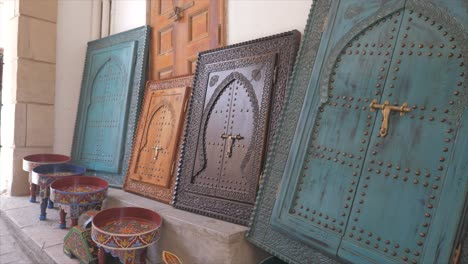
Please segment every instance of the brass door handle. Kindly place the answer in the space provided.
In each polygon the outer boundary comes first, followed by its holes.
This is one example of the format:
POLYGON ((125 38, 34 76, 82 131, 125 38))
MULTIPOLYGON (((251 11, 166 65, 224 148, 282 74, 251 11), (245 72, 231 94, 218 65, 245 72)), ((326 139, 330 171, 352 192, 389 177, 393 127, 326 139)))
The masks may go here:
POLYGON ((406 113, 411 111, 411 109, 407 107, 409 105, 405 102, 400 106, 394 106, 390 105, 389 101, 385 101, 384 104, 378 104, 378 101, 379 100, 375 99, 371 102, 370 107, 370 111, 375 113, 376 109, 380 109, 382 110, 383 120, 382 125, 380 129, 380 134, 381 138, 386 136, 388 132, 389 114, 393 111, 398 111, 400 112, 400 116, 402 116, 406 113))
POLYGON ((167 17, 169 19, 173 19, 175 23, 178 20, 183 17, 183 15, 182 13, 187 9, 193 6, 194 6, 194 1, 192 1, 181 7, 174 7, 173 11, 168 14, 167 17))

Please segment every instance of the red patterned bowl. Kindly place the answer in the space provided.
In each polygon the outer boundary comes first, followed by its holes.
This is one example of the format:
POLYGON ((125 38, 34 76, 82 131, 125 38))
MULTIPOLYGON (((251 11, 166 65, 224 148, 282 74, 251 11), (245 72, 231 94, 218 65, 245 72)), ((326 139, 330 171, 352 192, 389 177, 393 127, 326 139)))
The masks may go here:
POLYGON ((160 236, 160 227, 162 223, 162 219, 160 215, 153 211, 147 209, 136 207, 124 207, 120 208, 112 208, 100 212, 93 218, 91 234, 92 239, 98 246, 103 247, 109 250, 133 250, 145 248, 156 242, 160 236))
POLYGON ((97 177, 91 176, 73 176, 56 180, 51 185, 51 199, 56 203, 66 205, 81 205, 83 206, 96 203, 101 203, 107 196, 108 182, 97 177))
POLYGON ((24 157, 23 160, 23 170, 29 172, 30 172, 36 167, 40 165, 49 164, 54 164, 65 163, 70 161, 70 157, 68 156, 57 154, 37 154, 33 155, 29 155, 24 157))
POLYGON ((60 223, 59 227, 63 229, 66 228, 65 215, 69 215, 73 226, 77 225, 79 216, 83 213, 92 210, 100 210, 102 206, 102 203, 107 196, 108 182, 97 177, 89 176, 72 176, 60 179, 53 182, 50 186, 51 191, 50 195, 50 199, 60 207, 60 223))

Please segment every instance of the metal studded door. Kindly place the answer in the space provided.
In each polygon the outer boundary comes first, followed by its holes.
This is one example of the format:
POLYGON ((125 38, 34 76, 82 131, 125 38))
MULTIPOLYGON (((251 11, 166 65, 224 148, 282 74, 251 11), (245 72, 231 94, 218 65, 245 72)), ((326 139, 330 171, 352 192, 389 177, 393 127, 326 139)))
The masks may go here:
POLYGON ((89 42, 87 51, 77 116, 71 156, 73 162, 87 167, 89 173, 103 178, 114 186, 121 186, 127 169, 130 152, 136 121, 141 103, 142 89, 144 83, 147 52, 147 37, 149 33, 149 28, 145 26, 124 32, 105 38, 89 42))
MULTIPOLYGON (((467 48, 467 18, 458 10, 468 7, 460 1, 436 4, 426 1, 409 0, 381 1, 328 1, 318 4, 329 11, 320 45, 316 54, 314 67, 309 72, 309 88, 301 93, 305 98, 301 115, 288 111, 283 120, 298 120, 296 132, 279 135, 278 149, 286 148, 287 136, 291 137, 288 161, 282 164, 283 154, 278 154, 283 180, 274 206, 269 193, 260 198, 257 207, 270 207, 272 229, 266 228, 257 220, 265 214, 254 215, 254 225, 250 234, 254 242, 267 247, 273 246, 283 258, 293 263, 328 263, 333 261, 315 251, 293 255, 300 248, 306 250, 312 247, 338 260, 354 263, 448 263, 457 248, 465 207, 467 179, 459 169, 466 163, 467 138, 466 117, 467 92, 465 82, 467 48), (291 248, 278 248, 280 241, 268 242, 278 233, 282 240, 292 241, 291 248), (261 238, 258 229, 264 232, 261 238)), ((293 107, 300 95, 291 98, 286 107, 293 107)), ((268 182, 268 191, 277 191, 268 182)), ((321 21, 313 21, 315 31, 321 21)), ((274 176, 278 166, 271 164, 274 176)), ((267 172, 265 176, 276 179, 267 172)), ((292 86, 300 93, 301 88, 292 86)))
POLYGON ((134 63, 135 46, 136 42, 128 42, 103 50, 96 50, 91 52, 90 57, 92 58, 88 73, 90 77, 86 85, 89 89, 83 99, 83 123, 82 138, 80 138, 80 143, 81 147, 78 152, 75 161, 93 170, 104 171, 115 173, 121 169, 121 163, 123 143, 126 127, 125 120, 128 113, 128 95, 132 74, 130 66, 134 63))
POLYGON ((255 199, 264 153, 277 125, 276 115, 281 111, 286 81, 293 62, 299 38, 298 32, 290 32, 275 36, 200 54, 183 148, 174 203, 176 207, 205 214, 237 223, 246 224, 255 199))
POLYGON ((159 82, 148 82, 142 112, 138 125, 128 172, 124 188, 125 190, 139 194, 168 203, 171 201, 173 188, 175 183, 176 165, 176 161, 180 144, 180 137, 185 118, 186 111, 192 83, 192 76, 164 80, 159 82))

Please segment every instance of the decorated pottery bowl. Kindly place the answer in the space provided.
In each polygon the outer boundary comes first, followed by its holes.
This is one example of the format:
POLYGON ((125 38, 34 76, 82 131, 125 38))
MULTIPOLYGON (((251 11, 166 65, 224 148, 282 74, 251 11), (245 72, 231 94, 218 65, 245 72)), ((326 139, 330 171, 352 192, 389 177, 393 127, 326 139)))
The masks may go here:
POLYGON ((29 172, 30 172, 36 167, 40 165, 51 164, 56 164, 65 163, 70 161, 70 157, 68 156, 57 154, 36 154, 34 155, 29 155, 23 158, 23 170, 29 172))
POLYGON ((29 172, 28 176, 28 180, 30 184, 30 202, 35 203, 36 201, 36 192, 40 190, 38 190, 36 184, 32 183, 32 170, 36 167, 41 165, 50 164, 57 164, 66 163, 70 161, 70 157, 68 156, 56 154, 35 154, 33 155, 29 155, 23 158, 23 170, 29 172))
POLYGON ((99 246, 109 250, 132 250, 145 248, 156 242, 160 236, 160 227, 162 223, 162 219, 160 215, 153 211, 147 209, 136 207, 122 207, 120 208, 113 208, 101 211, 93 218, 91 234, 92 240, 99 246))
MULTIPOLYGON (((42 165, 35 167, 32 171, 32 183, 39 185, 43 184, 45 179, 51 179, 55 180, 67 176, 67 177, 72 176, 76 176, 83 175, 86 171, 86 167, 70 164, 45 164, 47 165, 42 165)), ((47 184, 50 185, 51 181, 47 184)))
POLYGON ((97 177, 89 176, 70 176, 54 181, 50 186, 50 198, 53 202, 58 204, 60 209, 60 220, 59 227, 63 229, 66 227, 65 217, 67 213, 70 217, 72 226, 76 226, 78 223, 78 218, 83 213, 92 210, 100 210, 102 206, 102 203, 107 196, 108 182, 97 177))
POLYGON ((102 203, 102 202, 107 196, 108 182, 97 177, 89 176, 72 176, 61 179, 59 179, 53 182, 50 187, 51 189, 50 198, 56 203, 64 205, 77 205, 86 206, 90 204, 102 203))

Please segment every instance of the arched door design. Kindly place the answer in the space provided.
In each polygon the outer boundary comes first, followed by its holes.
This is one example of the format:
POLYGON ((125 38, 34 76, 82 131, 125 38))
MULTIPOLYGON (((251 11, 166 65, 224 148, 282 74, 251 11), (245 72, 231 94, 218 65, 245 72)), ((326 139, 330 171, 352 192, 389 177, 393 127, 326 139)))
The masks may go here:
MULTIPOLYGON (((448 263, 455 247, 466 194, 459 187, 467 185, 467 178, 457 169, 466 158, 456 144, 457 140, 466 148, 466 139, 461 139, 468 95, 465 83, 467 41, 467 33, 459 22, 434 4, 424 1, 393 1, 375 10, 376 0, 365 4, 361 1, 332 1, 332 10, 326 37, 329 44, 320 70, 313 71, 310 91, 315 90, 315 94, 308 94, 299 123, 305 129, 296 133, 283 177, 282 187, 273 210, 272 223, 277 230, 337 258, 355 263, 448 263), (343 25, 343 21, 354 19, 356 23, 343 25), (455 217, 449 220, 446 215, 450 211, 455 217)), ((449 8, 456 8, 456 0, 449 8)))
POLYGON ((134 62, 135 43, 131 42, 119 45, 110 50, 102 50, 94 51, 92 55, 92 64, 89 70, 89 88, 83 94, 84 101, 83 102, 82 124, 76 136, 80 145, 79 149, 74 150, 78 152, 73 161, 85 166, 90 170, 114 173, 119 173, 122 168, 123 151, 127 126, 126 122, 128 114, 129 94, 132 73, 130 67, 134 62))
POLYGON ((72 162, 86 167, 89 175, 97 176, 105 180, 113 187, 122 187, 128 167, 135 130, 141 104, 146 76, 146 66, 150 28, 146 25, 111 36, 88 42, 82 80, 78 109, 76 116, 71 155, 72 162))
POLYGON ((246 225, 254 203, 265 154, 277 127, 277 115, 281 112, 285 91, 287 78, 291 69, 297 47, 298 36, 297 32, 288 32, 283 34, 255 41, 206 52, 200 54, 189 115, 187 121, 187 130, 185 135, 174 201, 176 207, 246 225))
POLYGON ((125 190, 139 194, 168 203, 172 200, 172 194, 175 182, 176 164, 182 131, 192 84, 192 76, 156 81, 148 82, 142 109, 140 116, 134 141, 132 155, 124 187, 125 190))

